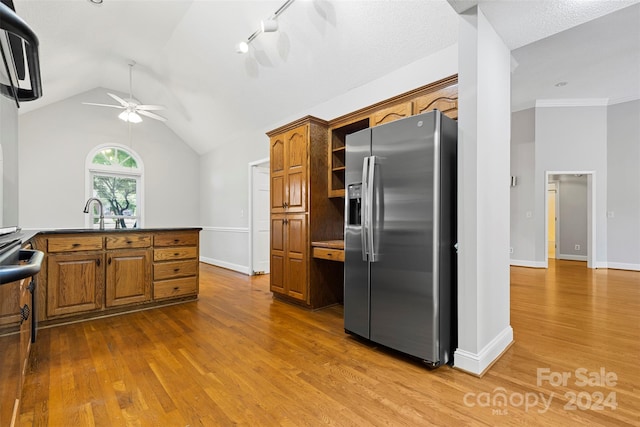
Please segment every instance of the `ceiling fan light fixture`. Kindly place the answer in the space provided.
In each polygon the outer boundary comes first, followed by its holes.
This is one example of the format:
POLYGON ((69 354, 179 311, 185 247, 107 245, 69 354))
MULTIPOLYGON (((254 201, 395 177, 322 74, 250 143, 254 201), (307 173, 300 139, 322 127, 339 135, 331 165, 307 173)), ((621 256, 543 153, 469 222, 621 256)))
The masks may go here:
POLYGON ((125 110, 117 116, 117 117, 126 122, 134 123, 138 123, 142 122, 142 118, 136 112, 132 111, 125 110))

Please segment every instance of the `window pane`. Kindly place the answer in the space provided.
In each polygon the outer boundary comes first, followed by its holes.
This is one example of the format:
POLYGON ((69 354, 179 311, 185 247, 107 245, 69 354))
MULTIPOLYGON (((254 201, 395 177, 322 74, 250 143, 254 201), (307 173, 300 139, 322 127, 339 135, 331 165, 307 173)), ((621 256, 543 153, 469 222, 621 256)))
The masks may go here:
POLYGON ((135 169, 138 169, 137 163, 133 157, 125 150, 114 148, 105 148, 95 155, 92 161, 93 164, 97 164, 109 166, 117 166, 135 169))
MULTIPOLYGON (((135 178, 109 176, 103 175, 95 175, 93 181, 93 189, 95 196, 99 198, 104 205, 104 217, 115 216, 123 216, 128 217, 137 215, 137 182, 135 178)), ((108 223, 114 224, 118 222, 120 228, 129 228, 133 224, 128 219, 122 218, 112 218, 110 219, 105 219, 105 228, 108 223)), ((95 210, 93 214, 98 214, 95 210)))
POLYGON ((100 152, 94 157, 92 163, 94 164, 109 165, 111 164, 107 157, 105 156, 104 152, 100 152))

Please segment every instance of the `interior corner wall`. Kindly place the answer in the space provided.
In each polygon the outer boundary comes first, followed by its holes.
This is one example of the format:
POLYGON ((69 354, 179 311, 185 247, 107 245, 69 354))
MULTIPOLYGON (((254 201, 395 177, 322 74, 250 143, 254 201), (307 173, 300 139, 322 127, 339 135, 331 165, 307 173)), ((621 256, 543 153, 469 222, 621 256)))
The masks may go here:
POLYGON ((26 229, 83 228, 85 223, 84 205, 86 200, 85 187, 85 159, 93 148, 101 144, 114 143, 130 146, 141 158, 144 164, 144 227, 165 227, 198 226, 198 187, 198 155, 163 123, 153 120, 144 120, 141 124, 131 125, 131 139, 129 135, 129 125, 117 118, 116 110, 82 105, 82 101, 91 101, 104 95, 105 89, 98 88, 32 111, 19 116, 19 157, 20 225, 26 229))
POLYGON ((640 270, 640 100, 636 100, 609 106, 607 113, 607 169, 608 173, 607 186, 607 267, 635 270, 640 270))
POLYGON ((509 177, 510 173, 510 52, 484 15, 480 7, 475 7, 460 15, 459 34, 459 50, 458 193, 458 303, 458 346, 454 355, 455 367, 480 375, 513 342, 513 332, 510 323, 509 257, 510 209, 509 177))
POLYGON ((534 190, 535 124, 535 109, 532 108, 512 113, 511 140, 511 175, 516 177, 517 183, 510 191, 510 202, 511 210, 510 221, 511 233, 510 238, 512 251, 510 264, 531 267, 537 267, 533 263, 535 256, 535 229, 532 214, 535 208, 533 196, 534 190))
POLYGON ((353 89, 338 97, 283 118, 277 122, 262 129, 242 132, 238 137, 201 156, 200 161, 200 221, 202 225, 200 257, 202 261, 248 274, 250 269, 248 251, 249 246, 248 211, 249 207, 248 180, 248 163, 269 157, 269 141, 266 132, 305 116, 310 115, 326 120, 330 120, 343 115, 416 88, 458 73, 457 45, 453 45, 440 51, 398 69, 380 78, 353 89))
POLYGON ((268 139, 264 132, 255 132, 246 134, 234 143, 224 144, 200 157, 200 201, 200 218, 203 229, 201 233, 200 260, 204 262, 248 274, 250 273, 249 258, 249 237, 248 220, 249 216, 248 163, 269 157, 269 148, 268 139))
POLYGON ((532 216, 535 226, 535 264, 546 263, 545 227, 546 171, 594 171, 596 214, 595 218, 596 232, 596 252, 594 258, 594 267, 606 267, 607 257, 607 106, 582 106, 580 107, 535 107, 535 180, 533 197, 535 206, 532 216))

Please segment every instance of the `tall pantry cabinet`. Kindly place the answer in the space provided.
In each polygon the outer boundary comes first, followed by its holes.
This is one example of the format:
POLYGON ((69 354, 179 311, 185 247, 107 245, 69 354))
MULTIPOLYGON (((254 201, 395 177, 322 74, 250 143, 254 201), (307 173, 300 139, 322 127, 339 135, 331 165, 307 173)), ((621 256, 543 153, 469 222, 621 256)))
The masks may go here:
POLYGON ((342 239, 343 229, 343 200, 327 199, 327 176, 328 122, 308 116, 267 133, 270 139, 271 197, 271 217, 270 288, 276 298, 300 304, 313 309, 337 303, 342 301, 342 264, 311 258, 311 241, 342 239))

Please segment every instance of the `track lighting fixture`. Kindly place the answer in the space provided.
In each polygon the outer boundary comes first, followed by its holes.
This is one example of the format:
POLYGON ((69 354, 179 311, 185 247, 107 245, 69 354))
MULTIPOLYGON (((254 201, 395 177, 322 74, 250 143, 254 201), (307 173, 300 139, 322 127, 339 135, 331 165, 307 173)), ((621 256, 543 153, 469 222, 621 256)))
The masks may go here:
POLYGON ((261 21, 261 25, 259 29, 249 36, 247 40, 241 42, 236 45, 236 53, 247 53, 249 49, 249 44, 257 37, 262 33, 270 32, 274 32, 278 30, 278 23, 276 19, 296 0, 287 0, 274 14, 267 19, 261 21))
POLYGON ((262 20, 261 23, 261 29, 263 33, 266 32, 273 32, 277 31, 278 27, 278 22, 274 19, 268 19, 266 20, 262 20))

